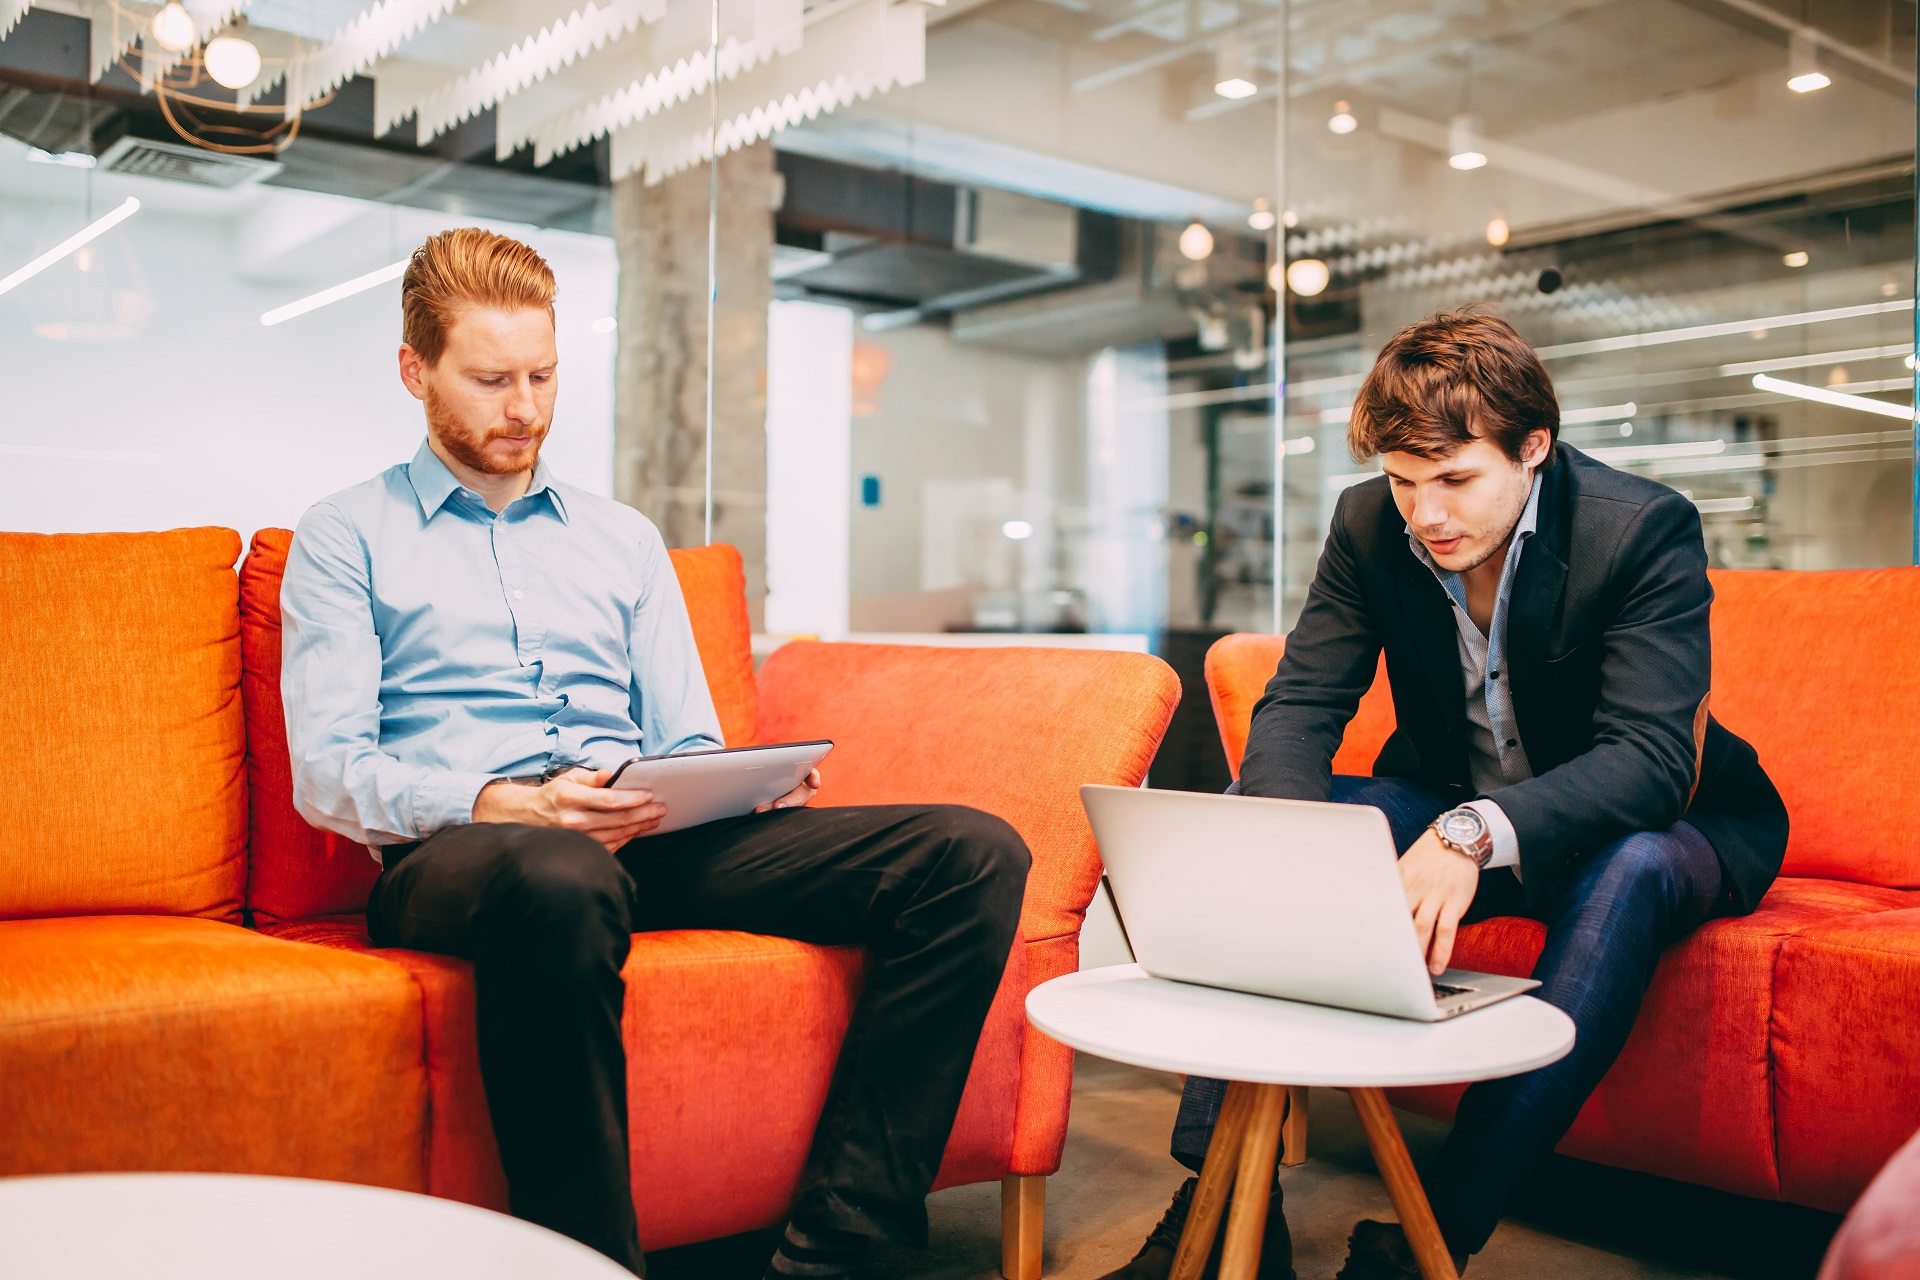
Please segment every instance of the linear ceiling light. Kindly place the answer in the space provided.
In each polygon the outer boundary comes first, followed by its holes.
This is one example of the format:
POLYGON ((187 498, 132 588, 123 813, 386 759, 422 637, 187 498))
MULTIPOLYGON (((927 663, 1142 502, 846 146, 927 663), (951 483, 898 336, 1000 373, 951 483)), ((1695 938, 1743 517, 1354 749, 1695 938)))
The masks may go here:
POLYGON ((138 198, 128 197, 123 203, 73 235, 0 280, 0 296, 53 265, 137 212, 142 207, 138 198))
POLYGON ((1911 421, 1914 416, 1912 407, 1780 379, 1761 374, 1753 376, 1752 383, 1757 389, 1817 402, 1911 421))
POLYGON ((1832 83, 1830 77, 1820 70, 1813 40, 1806 31, 1793 31, 1789 37, 1789 51, 1790 75, 1786 85, 1794 92, 1804 94, 1827 87, 1832 83))
POLYGON ((406 271, 410 258, 402 260, 261 314, 261 324, 272 326, 372 288, 387 281, 399 278, 406 271))

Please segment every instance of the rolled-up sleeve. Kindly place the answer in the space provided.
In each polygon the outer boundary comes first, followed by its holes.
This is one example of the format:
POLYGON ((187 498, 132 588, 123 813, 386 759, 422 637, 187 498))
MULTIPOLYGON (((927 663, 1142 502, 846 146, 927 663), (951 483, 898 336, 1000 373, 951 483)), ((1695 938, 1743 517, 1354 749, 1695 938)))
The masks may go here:
POLYGON ((295 531, 282 586, 283 644, 281 683, 296 809, 309 823, 357 842, 376 846, 423 839, 443 828, 470 822, 479 790, 495 779, 486 773, 441 770, 405 763, 379 750, 381 649, 373 618, 369 557, 363 540, 344 512, 325 502, 310 509, 295 531))

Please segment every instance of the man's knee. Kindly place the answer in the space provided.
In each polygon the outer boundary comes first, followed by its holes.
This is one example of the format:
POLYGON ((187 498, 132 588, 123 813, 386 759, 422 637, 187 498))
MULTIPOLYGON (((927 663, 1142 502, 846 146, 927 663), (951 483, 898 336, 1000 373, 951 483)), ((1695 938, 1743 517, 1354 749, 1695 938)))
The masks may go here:
POLYGON ((632 933, 625 871, 609 851, 592 838, 570 830, 501 823, 489 887, 487 910, 507 932, 536 945, 541 956, 561 965, 574 958, 587 963, 602 962, 610 947, 623 959, 632 933))
POLYGON ((939 806, 932 815, 948 846, 939 864, 939 873, 948 884, 973 887, 987 900, 987 911, 1010 926, 1017 922, 1032 858, 1028 846, 1015 828, 999 816, 966 806, 939 806))

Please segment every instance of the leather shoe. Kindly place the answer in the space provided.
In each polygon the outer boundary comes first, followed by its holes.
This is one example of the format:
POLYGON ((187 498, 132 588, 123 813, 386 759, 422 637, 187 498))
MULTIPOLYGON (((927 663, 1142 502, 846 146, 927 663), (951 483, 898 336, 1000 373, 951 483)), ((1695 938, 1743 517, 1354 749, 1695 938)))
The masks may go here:
MULTIPOLYGON (((1422 1280, 1421 1273, 1400 1224, 1361 1219, 1350 1234, 1348 1256, 1334 1280, 1422 1280)), ((1453 1254, 1452 1258, 1456 1272, 1463 1273, 1467 1264, 1467 1255, 1453 1254)))

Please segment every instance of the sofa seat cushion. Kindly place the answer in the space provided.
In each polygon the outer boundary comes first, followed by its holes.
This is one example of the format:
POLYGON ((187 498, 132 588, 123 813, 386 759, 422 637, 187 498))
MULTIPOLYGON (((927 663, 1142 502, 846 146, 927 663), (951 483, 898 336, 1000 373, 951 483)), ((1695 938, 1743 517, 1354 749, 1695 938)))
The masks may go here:
MULTIPOLYGON (((733 932, 675 931, 636 934, 627 967, 626 1031, 634 1188, 643 1244, 652 1250, 777 1224, 791 1200, 866 967, 864 952, 733 932)), ((465 962, 416 952, 372 948, 360 917, 338 917, 269 927, 276 935, 384 957, 412 974, 421 988, 432 1113, 427 1182, 434 1193, 502 1209, 506 1196, 476 1058, 471 970, 465 962)), ((999 1178, 1009 1167, 1020 1056, 1024 1037, 1025 947, 1016 947, 981 1040, 938 1184, 951 1185, 999 1178)))
POLYGON ((1778 961, 1772 1026, 1782 1193, 1796 1202, 1843 1212, 1907 1135, 1920 1127, 1920 893, 1908 893, 1908 909, 1859 913, 1814 924, 1785 942, 1778 961))
MULTIPOLYGON (((1775 1162, 1775 1126, 1769 1029, 1774 1010, 1774 971, 1784 943, 1810 929, 1917 902, 1911 892, 1831 881, 1788 878, 1779 880, 1753 914, 1710 922, 1669 950, 1658 967, 1632 1036, 1559 1149, 1568 1154, 1754 1196, 1777 1197, 1782 1193, 1775 1162)), ((1529 974, 1545 941, 1545 927, 1531 920, 1502 918, 1463 929, 1454 964, 1464 968, 1522 976, 1529 974)), ((1461 1088, 1406 1090, 1395 1099, 1427 1114, 1451 1115, 1461 1088)))
POLYGON ((213 1171, 310 1177, 418 1190, 424 1188, 425 1089, 419 996, 402 971, 365 957, 287 942, 216 921, 148 916, 99 916, 0 922, 0 1155, 0 1175, 103 1171, 213 1171))
POLYGON ((240 649, 234 572, 239 536, 228 529, 202 528, 138 534, 0 534, 0 775, 12 782, 0 839, 0 918, 152 912, 240 921, 247 839, 240 649), (102 774, 113 781, 81 781, 102 774))

